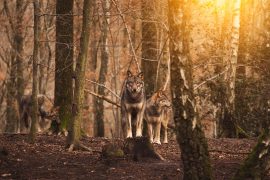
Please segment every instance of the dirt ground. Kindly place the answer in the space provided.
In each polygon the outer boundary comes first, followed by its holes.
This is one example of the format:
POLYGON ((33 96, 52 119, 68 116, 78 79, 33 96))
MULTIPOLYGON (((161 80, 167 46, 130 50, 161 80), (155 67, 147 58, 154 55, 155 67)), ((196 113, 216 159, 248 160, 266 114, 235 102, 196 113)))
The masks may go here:
MULTIPOLYGON (((65 137, 61 136, 47 135, 38 135, 37 140, 35 144, 29 144, 27 135, 0 135, 0 146, 4 146, 8 153, 7 156, 0 156, 0 179, 118 179, 181 179, 183 174, 183 169, 180 160, 180 152, 176 140, 171 140, 169 144, 155 145, 156 150, 166 159, 165 161, 147 160, 136 162, 129 158, 124 158, 113 161, 101 158, 99 151, 101 151, 102 147, 112 141, 111 139, 101 138, 83 138, 82 142, 93 149, 94 153, 80 151, 68 152, 65 149, 65 137)), ((214 178, 218 180, 231 179, 239 166, 255 144, 256 139, 208 139, 214 178)), ((122 140, 113 140, 115 142, 122 140)))

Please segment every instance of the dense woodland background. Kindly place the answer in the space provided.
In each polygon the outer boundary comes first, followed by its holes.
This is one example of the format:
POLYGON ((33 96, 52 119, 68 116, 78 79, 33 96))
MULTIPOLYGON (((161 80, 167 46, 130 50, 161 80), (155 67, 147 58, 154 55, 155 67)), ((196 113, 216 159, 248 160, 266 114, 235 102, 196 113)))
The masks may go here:
MULTIPOLYGON (((180 0, 85 0, 85 2, 77 0, 43 0, 34 2, 26 0, 1 0, 0 5, 0 88, 0 133, 26 133, 35 134, 35 128, 26 128, 20 117, 19 104, 24 95, 33 94, 33 109, 38 109, 37 93, 46 95, 44 107, 48 112, 54 107, 60 107, 59 112, 60 125, 59 132, 76 132, 68 138, 74 139, 81 134, 93 137, 122 137, 121 116, 118 106, 123 82, 129 69, 135 73, 143 71, 147 99, 158 89, 165 89, 173 104, 173 111, 170 115, 170 127, 175 129, 180 148, 185 152, 193 149, 201 157, 198 163, 203 165, 196 174, 190 163, 194 157, 187 155, 184 161, 185 177, 208 177, 210 173, 208 169, 207 148, 201 126, 207 138, 218 138, 222 137, 241 138, 261 137, 258 143, 269 142, 257 146, 258 157, 263 160, 262 169, 269 168, 269 152, 270 66, 270 0, 194 0, 190 1, 180 0), (190 103, 183 102, 186 97, 190 103), (187 118, 182 115, 187 112, 187 118)), ((51 126, 51 120, 42 121, 33 110, 32 115, 32 123, 37 121, 37 131, 46 132, 51 126)))

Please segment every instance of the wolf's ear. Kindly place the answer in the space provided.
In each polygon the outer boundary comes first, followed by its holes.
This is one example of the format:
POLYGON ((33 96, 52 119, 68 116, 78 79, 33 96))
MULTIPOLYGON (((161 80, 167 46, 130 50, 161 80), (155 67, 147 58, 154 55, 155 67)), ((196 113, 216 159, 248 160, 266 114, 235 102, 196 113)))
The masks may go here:
POLYGON ((137 76, 143 80, 144 78, 143 72, 140 72, 137 76))
POLYGON ((127 71, 127 76, 130 77, 132 76, 132 74, 130 70, 127 71))

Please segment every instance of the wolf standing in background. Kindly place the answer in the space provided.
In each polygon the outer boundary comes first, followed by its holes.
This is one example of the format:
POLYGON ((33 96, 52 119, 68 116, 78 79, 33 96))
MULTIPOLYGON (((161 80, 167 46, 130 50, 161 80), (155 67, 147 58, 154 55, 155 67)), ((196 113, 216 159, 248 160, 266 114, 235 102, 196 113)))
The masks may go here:
POLYGON ((168 117, 167 117, 169 109, 171 106, 171 104, 169 100, 164 91, 160 90, 156 92, 147 100, 145 114, 145 117, 147 122, 148 130, 148 134, 151 142, 158 143, 156 144, 161 144, 160 139, 161 124, 164 128, 164 141, 162 142, 166 143, 168 142, 167 137, 167 133, 168 117))
POLYGON ((144 88, 143 73, 141 72, 136 75, 134 75, 129 71, 127 71, 127 77, 125 81, 124 82, 121 95, 121 107, 122 121, 122 125, 124 132, 124 136, 128 138, 132 138, 135 134, 136 132, 136 137, 138 137, 142 136, 142 123, 145 109, 146 101, 145 92, 144 88))
MULTIPOLYGON (((45 130, 49 128, 51 124, 51 121, 55 121, 59 122, 58 113, 59 108, 57 107, 58 108, 53 107, 53 104, 50 99, 46 96, 42 94, 39 94, 38 97, 38 111, 39 119, 37 123, 38 125, 38 131, 45 130)), ((30 94, 28 95, 24 95, 21 100, 20 104, 21 120, 24 124, 24 127, 29 130, 29 128, 31 125, 31 121, 32 101, 32 95, 30 94)))

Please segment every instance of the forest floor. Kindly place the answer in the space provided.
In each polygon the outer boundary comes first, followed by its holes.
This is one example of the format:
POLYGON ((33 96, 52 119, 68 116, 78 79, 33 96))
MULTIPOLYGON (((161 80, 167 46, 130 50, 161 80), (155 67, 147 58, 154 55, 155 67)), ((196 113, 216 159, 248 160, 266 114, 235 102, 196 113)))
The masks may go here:
MULTIPOLYGON (((65 148, 65 137, 53 135, 38 135, 35 144, 28 144, 28 135, 0 135, 0 147, 4 147, 9 154, 5 156, 0 154, 0 179, 118 179, 182 179, 183 173, 183 168, 180 162, 180 152, 176 140, 171 140, 168 144, 154 145, 155 149, 165 158, 165 161, 150 160, 145 159, 141 161, 136 162, 129 158, 118 159, 113 162, 102 158, 99 152, 103 146, 111 142, 111 139, 103 138, 82 138, 83 144, 91 147, 94 151, 93 153, 81 151, 68 152, 65 148)), ((208 139, 209 148, 213 170, 213 175, 215 180, 231 179, 240 165, 256 143, 256 139, 208 139)), ((113 140, 115 142, 122 140, 113 140)))

